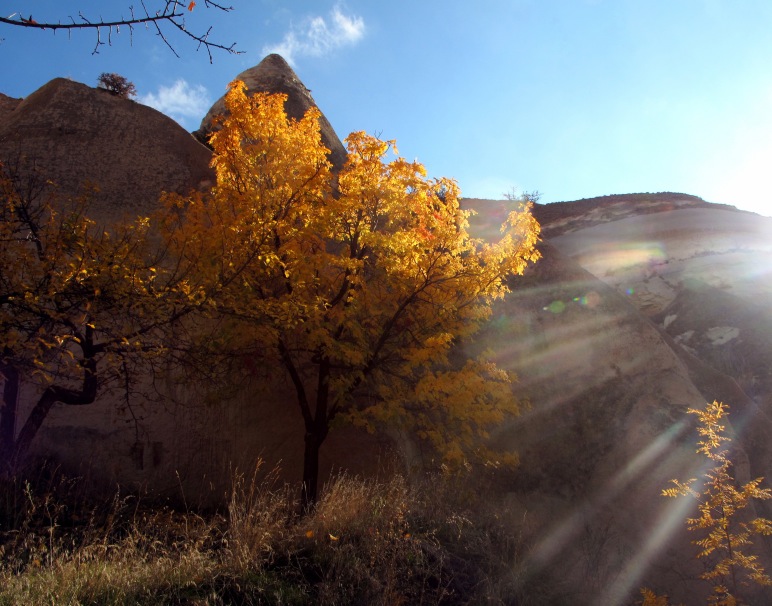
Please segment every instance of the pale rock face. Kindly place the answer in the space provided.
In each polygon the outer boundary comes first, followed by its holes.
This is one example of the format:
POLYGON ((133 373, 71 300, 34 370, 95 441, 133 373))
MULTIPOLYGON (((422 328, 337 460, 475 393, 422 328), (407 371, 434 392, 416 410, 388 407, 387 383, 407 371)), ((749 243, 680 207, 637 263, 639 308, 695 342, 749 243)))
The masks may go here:
POLYGON ((740 332, 739 328, 727 326, 720 326, 718 327, 714 327, 708 330, 705 335, 711 342, 714 345, 723 345, 734 339, 738 339, 740 332))
MULTIPOLYGON (((494 307, 493 319, 468 352, 489 349, 497 363, 517 374, 516 394, 531 403, 522 416, 496 429, 494 444, 519 451, 521 466, 500 479, 500 488, 511 494, 509 505, 528 520, 528 538, 533 548, 528 563, 531 573, 557 574, 579 596, 576 603, 620 604, 641 585, 648 565, 654 561, 669 567, 672 577, 659 579, 676 584, 679 574, 695 573, 689 559, 668 559, 653 530, 672 513, 676 504, 658 496, 673 477, 692 477, 700 462, 692 447, 694 435, 685 409, 704 405, 704 397, 692 381, 687 368, 653 324, 632 311, 626 299, 546 243, 541 246, 544 257, 521 279, 513 281, 513 293, 494 307)), ((688 536, 676 525, 669 529, 668 548, 688 546, 688 536)))
MULTIPOLYGON (((734 468, 740 482, 772 473, 770 373, 766 362, 772 358, 772 317, 766 305, 771 287, 764 262, 772 248, 767 219, 700 202, 678 205, 671 202, 653 209, 618 203, 575 215, 567 202, 562 216, 548 205, 535 207, 536 218, 553 212, 554 221, 543 221, 544 233, 553 234, 541 247, 545 257, 512 284, 513 292, 496 305, 491 321, 469 353, 488 350, 499 364, 518 374, 517 395, 530 400, 531 408, 523 416, 498 428, 494 442, 519 451, 522 466, 500 484, 511 493, 510 506, 522 512, 533 546, 529 562, 533 573, 552 573, 569 586, 576 603, 620 604, 635 601, 637 588, 647 585, 665 589, 676 603, 705 602, 702 583, 683 581, 701 572, 683 522, 691 503, 659 497, 672 478, 699 477, 704 459, 694 453, 698 437, 688 408, 700 408, 715 398, 733 407, 727 428, 733 439, 734 468)), ((472 230, 480 237, 495 237, 511 202, 466 200, 465 204, 481 213, 471 220, 472 230)), ((771 517, 769 502, 762 502, 756 512, 771 517)))
POLYGON ((673 301, 680 286, 686 281, 699 280, 709 285, 745 298, 760 298, 772 302, 772 280, 761 279, 772 274, 772 219, 741 211, 707 207, 681 208, 649 214, 629 216, 565 233, 550 239, 560 250, 576 260, 590 272, 629 297, 633 303, 648 315, 657 314, 673 301))

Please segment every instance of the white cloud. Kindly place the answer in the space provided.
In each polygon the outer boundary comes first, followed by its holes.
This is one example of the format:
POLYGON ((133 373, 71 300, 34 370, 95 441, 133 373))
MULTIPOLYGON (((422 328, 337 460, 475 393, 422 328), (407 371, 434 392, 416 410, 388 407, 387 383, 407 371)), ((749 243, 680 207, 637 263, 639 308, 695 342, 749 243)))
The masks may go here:
POLYGON ((293 26, 280 43, 263 46, 262 54, 278 53, 284 57, 290 64, 294 64, 296 58, 300 56, 312 56, 317 57, 325 55, 341 47, 355 44, 364 36, 365 30, 364 20, 360 17, 344 14, 339 6, 335 6, 327 19, 321 16, 308 18, 299 26, 293 26))
POLYGON ((187 128, 197 127, 199 122, 210 108, 211 104, 206 88, 200 85, 191 85, 183 79, 179 79, 170 86, 160 86, 157 93, 149 93, 138 98, 139 102, 154 108, 169 116, 187 128), (192 124, 187 124, 188 120, 192 124))

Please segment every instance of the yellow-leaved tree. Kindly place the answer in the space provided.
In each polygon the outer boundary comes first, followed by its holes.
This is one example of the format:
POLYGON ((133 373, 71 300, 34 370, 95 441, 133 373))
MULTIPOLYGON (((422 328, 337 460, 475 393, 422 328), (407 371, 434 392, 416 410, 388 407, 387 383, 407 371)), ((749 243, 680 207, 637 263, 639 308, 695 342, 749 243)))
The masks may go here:
POLYGON ((55 403, 76 406, 94 403, 100 390, 117 385, 123 389, 127 400, 134 369, 162 355, 167 344, 161 328, 194 309, 196 302, 175 287, 180 284, 174 271, 162 269, 156 262, 162 253, 148 246, 150 225, 147 217, 121 223, 110 230, 101 229, 87 216, 88 196, 75 200, 62 200, 49 193, 46 179, 29 170, 20 170, 20 161, 0 163, 0 380, 4 392, 0 409, 0 475, 15 471, 55 403), (31 401, 22 401, 22 393, 31 401))
POLYGON ((536 249, 539 227, 526 205, 509 215, 498 244, 473 239, 466 230, 469 213, 459 207, 459 187, 450 179, 427 179, 423 165, 397 157, 386 161, 390 151, 397 155, 394 143, 356 132, 347 137, 348 159, 340 173, 333 175, 319 132, 319 111, 311 108, 301 120, 288 119, 284 110, 285 95, 247 94, 243 83, 234 81, 225 99, 229 114, 211 139, 218 182, 211 192, 187 198, 170 195, 165 234, 184 264, 196 267, 195 281, 212 294, 208 313, 232 322, 232 341, 241 343, 260 361, 273 361, 285 374, 304 422, 305 444, 302 503, 307 509, 317 498, 319 450, 335 420, 344 420, 370 429, 380 424, 409 429, 432 445, 447 461, 456 462, 477 452, 486 428, 519 409, 507 373, 482 358, 452 365, 448 356, 457 341, 472 334, 489 315, 491 302, 508 291, 507 280, 539 257, 536 249))
MULTIPOLYGON (((698 443, 697 453, 703 453, 714 466, 703 473, 704 481, 701 491, 693 489, 696 478, 686 481, 672 480, 674 487, 663 490, 663 495, 668 497, 691 496, 698 501, 698 517, 687 519, 688 530, 703 533, 703 537, 692 542, 700 548, 696 558, 705 558, 708 565, 701 578, 711 583, 714 589, 707 603, 717 606, 736 606, 749 603, 743 596, 751 584, 766 586, 772 585, 772 581, 755 555, 747 553, 755 537, 772 534, 772 522, 765 518, 742 519, 741 512, 751 504, 753 499, 765 500, 772 498, 772 490, 759 487, 764 478, 757 478, 738 488, 730 469, 732 464, 724 444, 731 439, 724 435, 725 427, 722 421, 726 416, 728 407, 722 403, 715 401, 703 410, 689 409, 688 413, 697 415, 700 423, 698 432, 702 439, 698 443)), ((647 589, 643 589, 643 606, 668 606, 667 596, 658 596, 647 589)))

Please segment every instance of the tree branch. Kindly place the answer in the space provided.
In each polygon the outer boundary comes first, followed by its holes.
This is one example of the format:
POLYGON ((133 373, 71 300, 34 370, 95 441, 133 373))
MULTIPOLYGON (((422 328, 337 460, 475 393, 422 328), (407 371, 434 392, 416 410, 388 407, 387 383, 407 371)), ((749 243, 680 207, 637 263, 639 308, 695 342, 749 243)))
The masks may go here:
POLYGON ((278 342, 278 347, 281 358, 284 365, 289 374, 297 393, 299 406, 304 420, 306 431, 311 430, 314 426, 314 418, 311 412, 303 381, 292 359, 290 351, 280 338, 278 342))
MULTIPOLYGON (((185 22, 185 5, 178 0, 165 0, 163 8, 151 14, 145 5, 144 0, 140 0, 144 15, 135 15, 133 6, 129 7, 131 17, 105 21, 101 16, 98 20, 90 18, 79 12, 77 21, 70 15, 70 23, 54 22, 37 22, 31 14, 26 18, 17 12, 7 17, 0 17, 0 23, 12 26, 44 30, 75 30, 90 29, 96 32, 97 40, 92 54, 98 54, 100 45, 112 45, 112 33, 119 33, 121 26, 128 28, 130 37, 133 41, 134 26, 152 24, 156 28, 156 32, 175 56, 180 57, 167 38, 162 28, 164 24, 172 26, 197 43, 199 49, 203 46, 207 51, 211 64, 212 62, 212 49, 222 50, 230 54, 241 54, 242 51, 237 51, 234 43, 227 45, 211 41, 209 37, 212 29, 210 26, 203 34, 196 34, 189 30, 185 22), (105 33, 108 41, 102 41, 105 33)), ((232 11, 233 7, 224 6, 211 0, 205 0, 205 6, 215 8, 224 12, 232 11)), ((192 10, 195 3, 191 2, 187 7, 188 11, 192 10)))

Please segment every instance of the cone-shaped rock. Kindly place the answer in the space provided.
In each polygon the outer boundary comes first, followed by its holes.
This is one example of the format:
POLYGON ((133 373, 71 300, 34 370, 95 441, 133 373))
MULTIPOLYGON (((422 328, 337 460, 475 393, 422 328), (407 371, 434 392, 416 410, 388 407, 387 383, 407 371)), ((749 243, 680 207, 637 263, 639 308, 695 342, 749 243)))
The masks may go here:
POLYGON ((18 166, 23 175, 33 168, 39 178, 54 184, 62 197, 76 196, 88 185, 98 188, 92 199, 90 214, 101 221, 151 212, 157 208, 159 197, 164 190, 184 194, 211 184, 215 178, 210 167, 211 151, 173 120, 152 108, 64 78, 55 78, 18 103, 4 98, 1 108, 8 110, 0 113, 0 160, 18 166))
MULTIPOLYGON (((287 95, 285 110, 288 116, 299 120, 309 108, 317 106, 310 93, 286 61, 280 55, 272 54, 264 58, 258 65, 243 72, 234 79, 244 81, 249 92, 283 93, 287 95)), ((327 118, 322 114, 320 118, 320 125, 323 143, 330 150, 329 159, 336 168, 342 167, 346 158, 346 152, 344 147, 327 118)), ((202 121, 200 128, 193 133, 200 141, 206 141, 213 129, 213 121, 215 116, 226 113, 225 95, 216 101, 202 121)))

